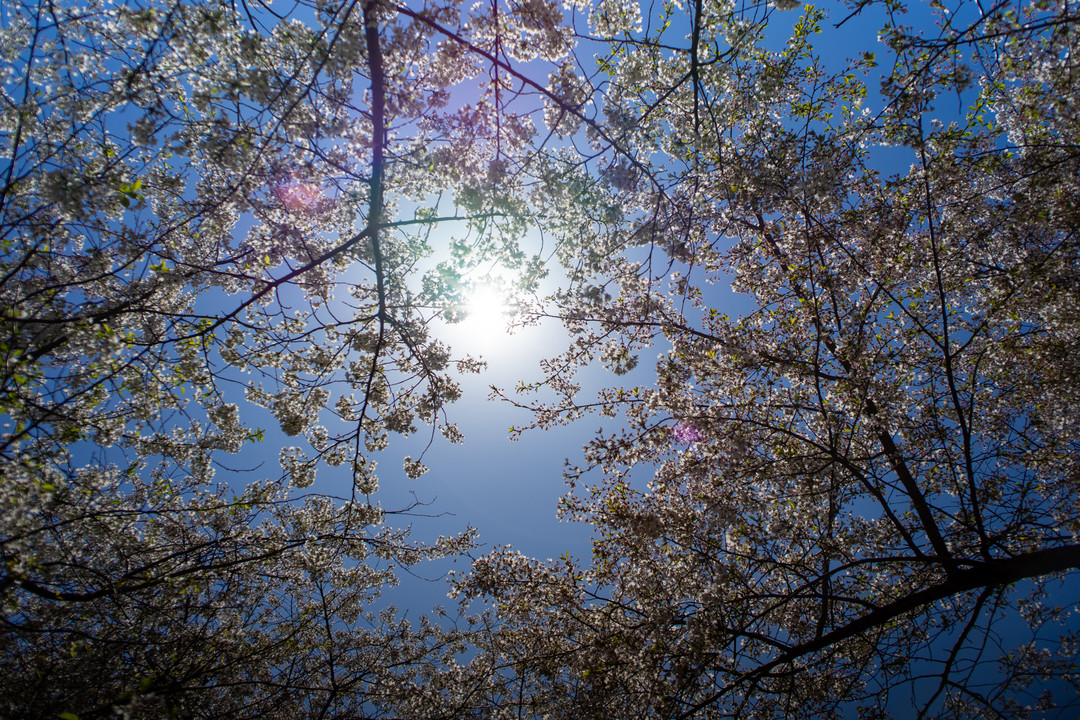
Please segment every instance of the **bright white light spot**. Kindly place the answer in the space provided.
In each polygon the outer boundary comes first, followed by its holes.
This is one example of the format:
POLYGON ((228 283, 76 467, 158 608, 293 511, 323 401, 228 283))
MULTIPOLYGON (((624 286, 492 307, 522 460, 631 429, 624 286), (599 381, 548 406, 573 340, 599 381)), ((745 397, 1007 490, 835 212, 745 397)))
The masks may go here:
POLYGON ((508 339, 509 310, 506 295, 491 285, 482 284, 475 287, 468 295, 465 307, 466 316, 460 325, 460 330, 469 345, 474 343, 478 346, 492 346, 508 339))

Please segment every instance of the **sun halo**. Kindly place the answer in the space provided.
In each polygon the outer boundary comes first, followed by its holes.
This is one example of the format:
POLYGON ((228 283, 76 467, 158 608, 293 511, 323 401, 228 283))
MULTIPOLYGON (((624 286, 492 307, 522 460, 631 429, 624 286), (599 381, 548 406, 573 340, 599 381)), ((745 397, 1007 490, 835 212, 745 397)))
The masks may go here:
POLYGON ((497 288, 487 284, 478 284, 467 293, 463 309, 466 317, 456 326, 458 331, 468 343, 483 346, 491 346, 506 340, 509 336, 510 315, 511 307, 505 294, 497 288))

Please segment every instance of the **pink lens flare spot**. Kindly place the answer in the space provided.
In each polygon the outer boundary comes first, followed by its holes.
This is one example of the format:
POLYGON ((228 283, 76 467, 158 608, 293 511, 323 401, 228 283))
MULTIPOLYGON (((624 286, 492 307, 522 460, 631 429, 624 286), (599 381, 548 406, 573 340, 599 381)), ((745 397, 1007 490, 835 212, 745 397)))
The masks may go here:
POLYGON ((696 425, 689 423, 680 421, 675 426, 673 432, 673 437, 676 442, 687 444, 693 444, 701 441, 705 439, 705 435, 696 425))
POLYGON ((286 209, 292 212, 309 211, 316 209, 323 197, 321 189, 315 183, 289 182, 276 185, 273 189, 273 193, 286 209))

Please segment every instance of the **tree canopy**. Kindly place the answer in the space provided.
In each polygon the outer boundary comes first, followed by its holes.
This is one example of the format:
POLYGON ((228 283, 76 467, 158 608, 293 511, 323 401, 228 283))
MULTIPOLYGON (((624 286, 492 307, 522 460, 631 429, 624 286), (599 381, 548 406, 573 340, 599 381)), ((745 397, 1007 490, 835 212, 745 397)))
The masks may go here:
MULTIPOLYGON (((904 3, 858 0, 823 9, 794 2, 424 2, 24 2, 0 8, 0 40, 8 56, 0 112, 0 329, 1 451, 0 708, 17 717, 589 717, 593 718, 1070 717, 1080 698, 1075 590, 1080 560, 1078 433, 1080 394, 1080 8, 1064 1, 904 3), (493 267, 513 278, 522 322, 560 318, 571 340, 503 399, 531 410, 533 433, 596 412, 608 423, 569 469, 560 513, 593 529, 592 558, 530 559, 507 547, 478 556, 453 586, 464 617, 407 621, 377 598, 399 573, 427 559, 477 554, 474 532, 428 541, 410 536, 410 507, 381 508, 376 467, 394 434, 461 442, 453 414, 461 374, 483 371, 483 362, 447 345, 438 328, 456 320, 473 277, 493 267), (731 315, 716 288, 727 284, 753 301, 752 312, 731 315), (594 396, 577 371, 599 362, 615 377, 594 396), (325 492, 325 476, 350 478, 350 493, 325 492), (254 470, 229 465, 254 453, 271 461, 254 470), (638 358, 660 350, 654 371, 638 358)), ((408 478, 425 473, 423 457, 403 457, 408 478)))

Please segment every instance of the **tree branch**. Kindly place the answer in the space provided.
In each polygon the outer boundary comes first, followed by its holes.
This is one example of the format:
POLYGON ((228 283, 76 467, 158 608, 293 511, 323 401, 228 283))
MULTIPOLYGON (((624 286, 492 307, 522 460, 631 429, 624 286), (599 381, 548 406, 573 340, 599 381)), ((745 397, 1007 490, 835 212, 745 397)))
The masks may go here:
POLYGON ((755 682, 769 675, 775 669, 792 663, 796 660, 886 624, 923 606, 976 589, 1009 585, 1027 579, 1039 577, 1058 572, 1080 569, 1080 545, 1069 545, 981 563, 969 569, 957 570, 946 581, 917 592, 901 597, 825 634, 792 648, 770 661, 738 677, 721 690, 706 698, 678 716, 679 720, 685 720, 733 690, 744 682, 755 682))

